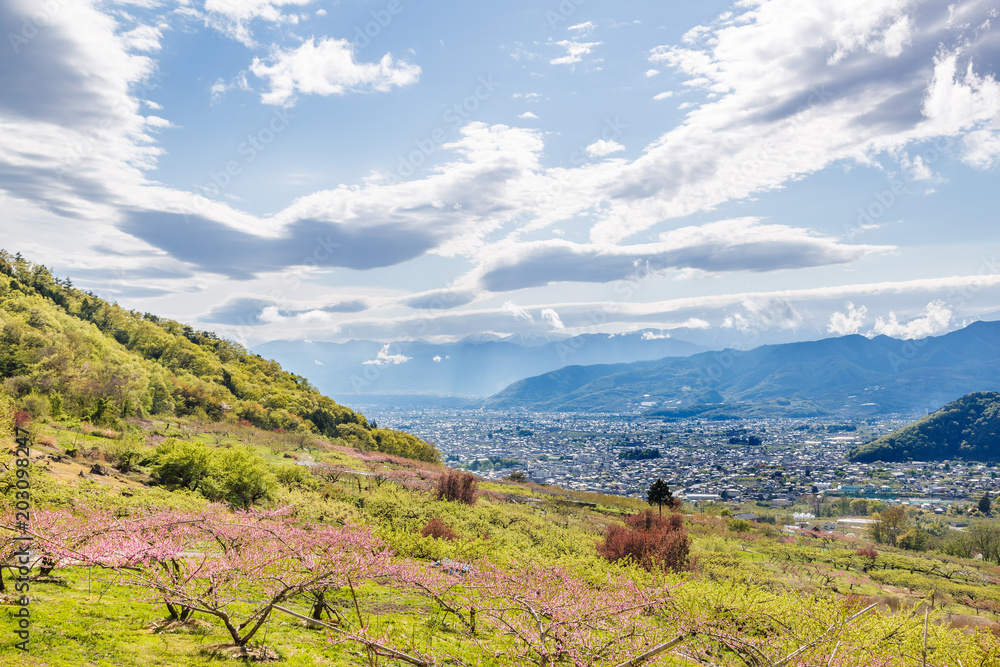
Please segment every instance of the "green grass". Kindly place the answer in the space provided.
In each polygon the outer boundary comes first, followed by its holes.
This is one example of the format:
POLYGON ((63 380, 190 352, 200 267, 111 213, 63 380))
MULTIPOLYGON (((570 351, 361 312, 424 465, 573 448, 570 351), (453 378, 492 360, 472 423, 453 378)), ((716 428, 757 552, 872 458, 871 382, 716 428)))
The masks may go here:
MULTIPOLYGON (((474 506, 435 500, 432 493, 346 473, 336 482, 325 481, 315 490, 281 489, 274 503, 296 505, 301 516, 337 523, 345 521, 366 523, 400 555, 427 562, 448 558, 470 562, 486 557, 499 564, 534 562, 568 566, 596 580, 609 574, 626 574, 641 580, 648 575, 631 567, 608 564, 598 556, 595 548, 606 526, 648 506, 638 499, 568 491, 535 485, 488 481, 479 487, 487 493, 474 506), (421 537, 420 530, 434 517, 444 520, 460 537, 453 541, 421 537), (507 496, 540 499, 539 503, 512 502, 507 496)), ((879 555, 872 568, 855 552, 867 543, 784 536, 772 526, 756 525, 746 535, 727 530, 727 518, 695 513, 684 520, 692 540, 693 572, 672 576, 687 603, 707 614, 710 600, 724 599, 728 591, 765 591, 777 607, 818 604, 832 598, 867 597, 897 611, 931 599, 937 612, 976 617, 967 599, 1000 602, 1000 567, 931 553, 914 553, 878 546, 879 555)), ((205 648, 230 640, 218 620, 204 616, 198 629, 155 633, 148 628, 166 615, 164 606, 141 601, 142 594, 114 580, 113 573, 95 570, 88 584, 88 569, 58 570, 66 585, 36 581, 32 586, 32 651, 25 656, 14 649, 12 606, 0 606, 0 663, 35 667, 175 665, 220 665, 230 662, 205 655, 205 648)), ((418 648, 444 642, 459 656, 473 664, 483 650, 457 627, 455 619, 429 600, 411 591, 366 586, 360 590, 364 618, 418 648)), ((207 502, 196 494, 171 492, 142 483, 149 480, 142 470, 111 486, 107 479, 54 478, 40 460, 32 471, 37 503, 97 502, 125 508, 137 506, 198 506, 207 502)), ((257 639, 279 653, 286 666, 367 665, 367 659, 353 644, 334 645, 327 632, 308 629, 297 619, 275 614, 257 639)), ((145 436, 183 431, 215 448, 249 444, 273 466, 292 465, 285 453, 299 456, 307 452, 286 436, 224 424, 204 425, 177 419, 143 425, 145 436)), ((433 465, 363 453, 315 437, 307 445, 314 459, 349 470, 433 472, 433 465)), ((37 434, 55 441, 38 452, 57 453, 65 442, 86 438, 103 450, 115 441, 81 434, 79 424, 65 422, 39 426, 37 434)), ((483 640, 495 649, 511 639, 494 634, 483 640)), ((338 609, 348 618, 353 607, 341 596, 338 609)), ((989 612, 980 610, 978 622, 997 621, 989 612)), ((292 605, 305 613, 304 601, 292 605)))

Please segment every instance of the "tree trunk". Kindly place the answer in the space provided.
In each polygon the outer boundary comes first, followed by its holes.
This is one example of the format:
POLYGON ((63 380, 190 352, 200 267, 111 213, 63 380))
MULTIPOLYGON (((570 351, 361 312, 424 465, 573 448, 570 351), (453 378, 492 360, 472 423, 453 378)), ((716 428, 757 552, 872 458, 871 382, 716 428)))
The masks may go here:
POLYGON ((316 593, 316 599, 311 616, 315 620, 322 620, 322 613, 326 606, 325 601, 325 594, 322 590, 316 593))

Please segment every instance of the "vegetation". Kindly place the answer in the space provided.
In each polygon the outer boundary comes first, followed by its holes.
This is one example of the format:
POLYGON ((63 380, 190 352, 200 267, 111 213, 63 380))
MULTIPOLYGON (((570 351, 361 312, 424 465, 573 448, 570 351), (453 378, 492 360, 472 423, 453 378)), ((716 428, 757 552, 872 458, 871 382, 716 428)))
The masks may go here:
POLYGON ((849 458, 859 461, 895 461, 918 460, 927 461, 959 458, 986 461, 1000 460, 1000 394, 989 392, 980 392, 967 395, 901 429, 851 450, 849 458))
MULTIPOLYGON (((953 667, 996 664, 1000 658, 1000 526, 985 517, 973 517, 965 531, 950 531, 918 511, 867 505, 876 515, 877 552, 865 538, 813 531, 779 532, 771 525, 721 517, 718 505, 701 514, 654 513, 648 503, 680 509, 661 479, 644 501, 543 487, 526 481, 488 482, 441 466, 430 445, 406 434, 384 430, 310 389, 308 383, 228 342, 94 299, 19 259, 3 256, 9 266, 0 277, 0 331, 4 384, 0 396, 0 564, 9 567, 25 532, 33 537, 30 578, 11 587, 11 571, 0 571, 0 602, 12 612, 30 595, 30 650, 24 653, 10 641, 0 642, 0 663, 31 667, 220 665, 220 658, 282 662, 292 667, 387 665, 694 665, 888 665, 953 667), (15 461, 11 430, 16 423, 31 438, 30 457, 15 461), (19 502, 30 505, 30 525, 17 516, 19 502)), ((0 631, 7 638, 22 630, 17 616, 2 613, 0 631)))
POLYGON ((648 489, 646 498, 649 505, 658 505, 659 514, 662 515, 662 509, 664 505, 671 507, 675 507, 675 500, 672 492, 666 483, 663 479, 657 479, 648 489))
POLYGON ((673 514, 666 518, 653 514, 651 510, 625 518, 625 525, 611 524, 605 530, 603 542, 596 547, 599 554, 611 562, 631 561, 649 571, 664 570, 680 571, 688 568, 689 562, 690 541, 687 533, 683 527, 683 519, 679 514, 673 514))
POLYGON ((475 476, 470 473, 461 472, 456 470, 450 470, 439 477, 436 489, 436 499, 441 500, 460 502, 470 505, 475 504, 477 497, 477 482, 475 476))
MULTIPOLYGON (((464 472, 350 447, 343 439, 300 438, 247 425, 173 418, 126 423, 124 431, 109 435, 75 420, 37 420, 28 425, 35 439, 31 467, 35 548, 46 553, 54 570, 31 581, 33 625, 30 654, 17 654, 9 642, 0 647, 0 659, 30 666, 219 664, 213 656, 278 659, 291 666, 402 664, 401 654, 425 664, 556 665, 560 664, 617 665, 656 649, 655 664, 685 665, 693 659, 717 665, 772 664, 806 646, 791 664, 920 665, 923 652, 923 605, 931 611, 927 637, 929 665, 990 664, 1000 655, 1000 643, 987 632, 965 636, 953 628, 993 628, 1000 612, 1000 572, 987 559, 1000 558, 996 528, 984 520, 952 541, 955 553, 916 553, 826 534, 782 535, 770 526, 705 515, 658 515, 639 500, 575 493, 533 485, 478 481, 475 505, 438 499, 438 487, 463 489, 464 472), (238 451, 265 464, 277 484, 250 509, 211 503, 201 490, 218 484, 214 462, 229 452, 238 451), (125 437, 146 454, 131 473, 88 474, 125 437), (165 465, 188 459, 206 473, 196 485, 184 466, 165 465), (876 602, 882 609, 851 618, 876 602), (76 456, 64 453, 75 442, 76 456)), ((0 487, 11 500, 10 456, 2 454, 0 487)), ((0 544, 10 545, 11 514, 0 510, 0 544)), ((11 616, 2 616, 0 632, 9 632, 11 616)))
POLYGON ((659 449, 655 448, 649 448, 647 449, 639 448, 621 450, 618 455, 620 459, 627 460, 648 460, 661 458, 661 453, 659 449))
POLYGON ((0 377, 4 391, 13 401, 17 410, 36 419, 68 417, 111 428, 120 428, 124 419, 191 416, 200 421, 240 421, 268 430, 340 438, 353 446, 428 461, 439 460, 437 449, 410 434, 374 427, 361 415, 320 394, 305 378, 283 371, 278 364, 250 353, 238 344, 155 315, 126 310, 73 287, 71 281, 54 278, 46 268, 0 250, 0 377))

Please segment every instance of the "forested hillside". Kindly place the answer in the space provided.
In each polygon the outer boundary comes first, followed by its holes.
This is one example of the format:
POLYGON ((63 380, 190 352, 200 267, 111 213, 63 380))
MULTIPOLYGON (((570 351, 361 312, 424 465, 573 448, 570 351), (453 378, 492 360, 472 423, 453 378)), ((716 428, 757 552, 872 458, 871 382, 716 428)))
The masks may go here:
POLYGON ((190 416, 207 421, 242 421, 267 430, 314 433, 340 438, 363 449, 374 450, 435 462, 439 454, 433 446, 407 433, 377 428, 360 414, 336 403, 311 386, 306 378, 286 372, 278 364, 251 353, 238 344, 172 320, 128 310, 73 287, 71 280, 55 278, 47 268, 0 250, 0 380, 4 391, 21 411, 37 418, 67 416, 86 420, 93 424, 113 426, 123 419, 147 416, 190 416))
POLYGON ((992 392, 980 392, 966 395, 914 423, 871 442, 854 448, 849 455, 855 461, 894 461, 917 460, 928 461, 959 458, 983 461, 994 461, 1000 458, 1000 394, 992 392))

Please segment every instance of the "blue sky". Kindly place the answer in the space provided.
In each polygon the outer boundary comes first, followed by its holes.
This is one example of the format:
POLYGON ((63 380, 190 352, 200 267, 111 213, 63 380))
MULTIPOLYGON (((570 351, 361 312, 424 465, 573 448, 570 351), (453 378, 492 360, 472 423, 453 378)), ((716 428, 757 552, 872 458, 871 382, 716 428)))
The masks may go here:
POLYGON ((855 333, 914 337, 943 332, 1000 312, 1000 235, 996 226, 1000 116, 998 2, 920 0, 746 0, 739 2, 459 2, 275 0, 128 0, 121 2, 1 0, 0 7, 0 243, 127 307, 164 314, 251 344, 276 339, 452 340, 479 333, 546 335, 643 330, 709 344, 745 344, 855 333))

